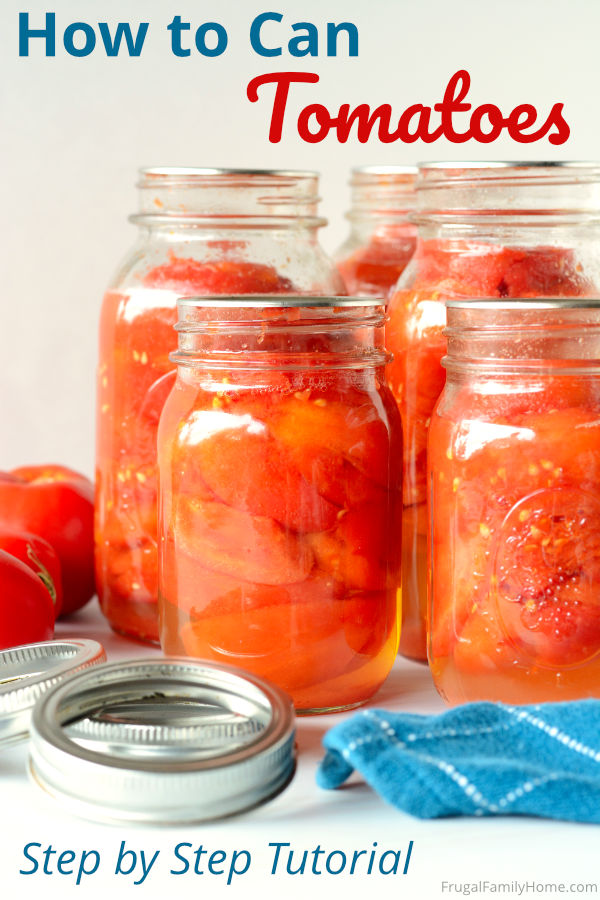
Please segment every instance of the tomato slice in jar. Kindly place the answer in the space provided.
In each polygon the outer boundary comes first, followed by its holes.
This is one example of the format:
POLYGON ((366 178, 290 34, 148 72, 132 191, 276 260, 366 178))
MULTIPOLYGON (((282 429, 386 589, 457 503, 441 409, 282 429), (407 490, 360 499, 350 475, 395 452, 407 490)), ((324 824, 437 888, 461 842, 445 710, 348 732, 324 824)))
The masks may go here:
POLYGON ((501 298, 581 296, 590 291, 591 286, 579 271, 574 250, 550 246, 526 247, 508 247, 500 245, 466 241, 457 246, 438 241, 427 241, 420 248, 417 259, 417 280, 414 287, 440 291, 444 297, 466 297, 501 298))
POLYGON ((314 568, 304 580, 295 583, 277 584, 257 583, 202 567, 197 560, 178 548, 177 558, 169 564, 170 577, 165 586, 165 594, 176 602, 178 610, 194 619, 215 616, 243 615, 251 610, 265 606, 316 602, 325 604, 344 596, 344 585, 337 583, 329 576, 314 568))
POLYGON ((131 403, 139 404, 156 380, 171 370, 174 366, 169 360, 169 353, 177 348, 177 339, 174 327, 176 320, 176 314, 173 307, 166 306, 134 314, 134 298, 130 298, 129 302, 132 307, 131 317, 121 317, 114 327, 114 348, 110 367, 106 366, 105 378, 111 380, 111 389, 107 399, 116 402, 124 412, 131 408, 131 403))
POLYGON ((203 616, 189 621, 181 627, 180 636, 187 654, 198 657, 227 658, 232 662, 240 656, 244 667, 273 680, 289 692, 340 675, 346 670, 359 664, 359 660, 380 650, 388 636, 389 626, 382 615, 381 602, 366 596, 326 602, 310 600, 300 603, 255 606, 221 615, 203 616))
MULTIPOLYGON (((307 389, 296 393, 278 405, 269 421, 269 426, 274 436, 289 448, 295 464, 308 480, 315 481, 325 496, 335 495, 338 500, 344 499, 342 489, 333 485, 337 467, 346 459, 364 476, 380 485, 387 486, 389 462, 389 435, 377 409, 372 403, 361 403, 359 397, 348 396, 346 403, 321 396, 307 389)), ((367 489, 362 480, 363 490, 367 489)))
POLYGON ((338 262, 338 268, 349 292, 360 296, 369 295, 385 297, 398 280, 413 255, 416 243, 415 230, 413 225, 402 225, 398 227, 383 227, 374 233, 367 245, 359 248, 354 253, 338 262))
POLYGON ((229 654, 264 656, 281 655, 292 652, 296 646, 312 641, 316 643, 340 628, 340 620, 335 601, 325 604, 321 602, 309 600, 299 604, 285 604, 253 605, 229 614, 213 615, 204 615, 182 627, 182 637, 193 635, 190 639, 195 639, 203 642, 212 649, 229 654))
POLYGON ((581 295, 588 292, 591 286, 578 270, 575 252, 571 249, 547 246, 533 248, 506 248, 505 253, 503 279, 498 283, 498 296, 519 297, 555 297, 581 295), (506 294, 499 293, 506 289, 506 294))
POLYGON ((264 584, 290 584, 304 580, 311 570, 314 562, 314 553, 307 543, 272 519, 264 516, 255 516, 224 504, 187 497, 182 495, 177 502, 174 527, 182 550, 195 558, 202 567, 264 584))
MULTIPOLYGON (((541 480, 542 485, 549 486, 551 481, 565 479, 576 484, 597 484, 600 479, 600 404, 593 407, 554 408, 547 412, 523 416, 522 426, 528 428, 535 437, 535 453, 528 468, 528 474, 541 480)), ((574 398, 568 395, 565 399, 571 402, 574 398)))
MULTIPOLYGON (((467 404, 473 423, 465 422, 458 428, 437 418, 430 446, 436 517, 453 530, 453 553, 444 554, 444 535, 434 527, 435 579, 432 637, 434 657, 449 653, 454 639, 458 642, 454 653, 464 667, 468 657, 498 661, 505 654, 522 664, 558 669, 583 663, 600 652, 600 501, 594 490, 600 479, 600 410, 596 407, 557 408, 508 416, 502 407, 502 422, 480 422, 481 440, 476 434, 477 411, 467 404), (443 585, 449 584, 453 602, 443 605, 443 585), (463 559, 467 547, 470 559, 463 559)), ((555 402, 546 398, 538 407, 555 402)), ((512 398, 519 406, 523 398, 512 398)))
POLYGON ((324 532, 308 535, 308 539, 320 568, 352 589, 372 591, 385 590, 387 583, 388 567, 386 561, 391 538, 387 531, 389 513, 384 509, 378 509, 370 504, 363 504, 341 512, 336 528, 330 532, 324 532))
POLYGON ((136 603, 153 604, 157 593, 158 575, 158 565, 156 544, 154 540, 139 540, 134 544, 112 545, 106 559, 106 569, 110 576, 112 589, 118 597, 127 600, 134 598, 136 603))
POLYGON ((358 653, 369 656, 375 656, 382 648, 389 636, 390 631, 395 626, 394 615, 395 611, 387 596, 386 592, 364 593, 348 597, 343 601, 342 618, 344 625, 344 634, 349 647, 358 653))
POLYGON ((144 278, 144 285, 148 287, 180 291, 183 285, 187 296, 212 294, 219 295, 290 293, 293 289, 293 284, 289 279, 278 274, 276 269, 269 265, 240 260, 220 259, 206 260, 178 257, 174 254, 170 254, 169 262, 152 268, 144 278))
POLYGON ((499 534, 492 578, 492 591, 497 605, 500 622, 512 643, 534 659, 538 665, 558 668, 584 662, 600 652, 600 499, 593 494, 572 487, 541 490, 524 499, 512 509, 499 534))
POLYGON ((198 441, 194 448, 193 465, 206 485, 226 504, 254 515, 268 517, 297 532, 326 531, 334 526, 339 509, 319 494, 314 485, 307 481, 294 465, 293 456, 282 444, 271 437, 265 424, 249 415, 235 416, 224 412, 215 414, 210 412, 195 412, 189 422, 192 428, 197 425, 208 436, 198 441))
POLYGON ((509 671, 520 661, 518 653, 508 640, 496 616, 484 605, 473 611, 458 634, 453 647, 453 660, 458 669, 474 678, 479 674, 495 671, 509 671))

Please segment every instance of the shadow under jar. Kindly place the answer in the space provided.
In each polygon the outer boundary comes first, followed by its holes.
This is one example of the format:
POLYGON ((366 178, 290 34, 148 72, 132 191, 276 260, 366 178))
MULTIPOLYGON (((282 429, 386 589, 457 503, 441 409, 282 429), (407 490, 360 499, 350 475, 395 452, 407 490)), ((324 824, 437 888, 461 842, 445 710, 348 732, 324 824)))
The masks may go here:
POLYGON ((176 297, 200 294, 269 294, 338 292, 342 287, 340 276, 317 242, 317 231, 326 221, 317 216, 317 174, 309 172, 257 171, 165 167, 141 170, 139 212, 131 218, 140 228, 139 239, 126 258, 104 298, 101 316, 97 411, 96 565, 98 592, 103 613, 117 631, 146 641, 158 641, 157 588, 157 483, 156 434, 161 408, 174 382, 176 373, 168 355, 175 347, 176 297))
POLYGON ((437 689, 451 704, 481 699, 518 703, 565 700, 600 695, 600 300, 521 301, 510 304, 498 301, 448 302, 446 385, 433 415, 429 433, 429 472, 432 531, 431 552, 430 664, 437 689))
POLYGON ((427 555, 427 434, 432 411, 446 379, 440 362, 445 352, 445 301, 449 299, 556 297, 592 297, 600 295, 600 165, 596 163, 539 163, 432 163, 419 168, 415 221, 418 227, 417 249, 389 301, 386 345, 394 357, 388 368, 388 379, 402 415, 404 434, 403 616, 400 652, 415 659, 426 659, 427 555))
POLYGON ((379 688, 391 669, 398 646, 400 593, 402 440, 400 416, 384 379, 383 308, 376 299, 279 297, 179 300, 179 350, 170 357, 177 363, 177 380, 162 413, 159 430, 160 530, 159 597, 161 642, 164 652, 227 662, 272 680, 291 695, 298 711, 309 713, 346 709, 363 703, 379 688))
POLYGON ((408 219, 415 202, 415 183, 417 171, 416 167, 386 166, 367 166, 353 169, 350 183, 352 200, 351 210, 345 215, 351 224, 350 234, 334 256, 349 294, 357 296, 372 296, 386 298, 412 257, 416 244, 416 226, 408 219))

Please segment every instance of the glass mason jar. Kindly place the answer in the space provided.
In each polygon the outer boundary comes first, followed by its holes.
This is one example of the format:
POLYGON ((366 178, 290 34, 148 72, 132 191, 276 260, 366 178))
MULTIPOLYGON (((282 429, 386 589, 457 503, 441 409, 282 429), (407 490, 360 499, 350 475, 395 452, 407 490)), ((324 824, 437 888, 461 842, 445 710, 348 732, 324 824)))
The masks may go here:
POLYGON ((388 380, 402 414, 405 446, 403 548, 403 617, 400 653, 418 659, 426 659, 427 554, 426 455, 427 432, 432 410, 446 380, 440 361, 445 352, 445 300, 455 298, 583 297, 600 295, 600 164, 547 163, 444 163, 421 166, 417 186, 418 247, 389 302, 386 343, 394 358, 388 369, 388 380))
POLYGON ((372 299, 290 297, 268 297, 179 300, 179 350, 170 357, 178 366, 176 384, 165 405, 159 427, 160 529, 159 595, 161 644, 165 653, 225 661, 272 680, 290 694, 300 712, 317 712, 354 707, 368 699, 389 675, 397 649, 399 628, 402 452, 400 416, 384 379, 383 307, 372 299))
POLYGON ((139 238, 122 265, 104 299, 101 317, 98 380, 96 546, 97 583, 102 610, 115 630, 145 640, 158 641, 157 591, 156 434, 160 411, 176 376, 168 353, 175 348, 176 297, 197 294, 259 294, 339 292, 342 288, 339 274, 318 243, 317 231, 326 221, 317 217, 318 181, 316 173, 174 168, 156 168, 141 170, 139 212, 131 218, 140 228, 139 238))
POLYGON ((553 701, 600 695, 600 300, 448 302, 447 383, 434 412, 429 433, 429 471, 432 528, 431 553, 430 663, 437 688, 450 703, 484 699, 516 703, 553 701))
POLYGON ((334 256, 349 295, 387 297, 413 255, 416 243, 416 227, 408 218, 414 207, 415 199, 414 187, 417 171, 416 167, 386 166, 372 166, 353 169, 351 177, 351 209, 346 215, 351 224, 350 234, 334 256))

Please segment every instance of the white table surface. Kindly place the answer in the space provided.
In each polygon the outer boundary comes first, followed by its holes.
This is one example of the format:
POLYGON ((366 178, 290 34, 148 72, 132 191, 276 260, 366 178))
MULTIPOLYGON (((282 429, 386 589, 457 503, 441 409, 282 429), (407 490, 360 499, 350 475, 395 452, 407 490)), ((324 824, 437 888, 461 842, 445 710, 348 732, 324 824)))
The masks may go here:
MULTIPOLYGON (((98 897, 130 895, 163 898, 168 891, 174 898, 263 896, 268 897, 329 897, 332 891, 351 897, 364 897, 365 889, 383 898, 410 898, 414 900, 465 896, 441 887, 443 881, 458 884, 484 881, 509 883, 512 891, 471 893, 476 897, 517 897, 521 882, 531 885, 520 896, 557 896, 538 886, 564 882, 566 890, 558 896, 595 896, 571 889, 571 885, 592 882, 600 895, 600 828, 524 818, 416 820, 388 806, 354 775, 348 786, 336 791, 323 791, 315 785, 315 772, 322 754, 321 739, 326 729, 340 720, 340 715, 298 719, 297 728, 299 754, 297 774, 288 788, 273 801, 245 815, 206 825, 158 828, 100 824, 74 818, 30 782, 26 774, 27 747, 23 744, 0 753, 0 900, 26 895, 48 898, 71 896, 98 897), (288 841, 295 852, 294 866, 303 852, 319 845, 327 851, 373 849, 405 850, 412 839, 413 848, 408 875, 356 874, 327 875, 271 873, 273 851, 268 843, 288 841), (169 870, 180 866, 172 851, 179 842, 192 843, 190 854, 201 844, 210 851, 226 850, 228 868, 234 850, 249 850, 252 860, 249 871, 226 884, 226 875, 194 874, 171 875, 169 870), (42 873, 43 851, 51 844, 56 851, 74 850, 77 869, 81 852, 95 850, 101 855, 98 870, 75 885, 75 876, 56 872, 57 853, 50 857, 50 874, 42 873), (133 885, 139 875, 116 875, 114 869, 122 840, 127 848, 150 855, 161 851, 143 884, 133 885), (32 841, 42 845, 34 851, 41 865, 36 874, 22 875, 19 870, 33 867, 22 851, 32 841)), ((445 708, 433 688, 427 668, 399 659, 389 679, 371 704, 394 710, 429 713, 445 708)), ((103 642, 110 661, 160 653, 114 634, 102 618, 95 601, 57 629, 57 637, 91 637, 103 642)))

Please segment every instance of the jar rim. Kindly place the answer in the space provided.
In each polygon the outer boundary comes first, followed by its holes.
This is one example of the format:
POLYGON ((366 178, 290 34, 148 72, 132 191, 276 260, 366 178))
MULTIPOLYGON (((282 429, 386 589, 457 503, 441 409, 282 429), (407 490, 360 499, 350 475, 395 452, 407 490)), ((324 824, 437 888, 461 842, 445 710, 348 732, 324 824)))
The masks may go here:
POLYGON ((600 298, 564 298, 517 298, 508 301, 500 299, 448 300, 445 303, 447 309, 475 309, 495 311, 503 311, 540 309, 600 309, 600 298))
POLYGON ((365 175, 368 179, 370 176, 399 177, 408 181, 416 179, 419 170, 417 166, 383 165, 369 165, 365 166, 358 166, 351 169, 351 184, 357 178, 365 175))
POLYGON ((255 308, 331 308, 378 307, 385 305, 385 297, 316 296, 310 295, 286 294, 273 294, 265 295, 249 294, 245 295, 217 296, 212 295, 177 298, 177 306, 180 310, 201 308, 205 307, 238 309, 255 308))
POLYGON ((300 179, 319 178, 319 173, 315 170, 260 169, 217 167, 160 166, 141 167, 138 171, 141 178, 166 178, 173 177, 196 178, 229 176, 260 177, 290 179, 300 179))
POLYGON ((487 170, 515 168, 556 169, 589 169, 600 170, 600 161, 596 160, 501 160, 486 161, 466 160, 454 161, 450 160, 439 160, 430 162, 418 163, 418 169, 421 174, 430 169, 434 171, 449 169, 462 169, 471 170, 476 169, 487 170))

